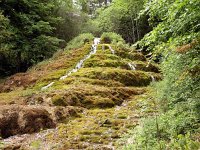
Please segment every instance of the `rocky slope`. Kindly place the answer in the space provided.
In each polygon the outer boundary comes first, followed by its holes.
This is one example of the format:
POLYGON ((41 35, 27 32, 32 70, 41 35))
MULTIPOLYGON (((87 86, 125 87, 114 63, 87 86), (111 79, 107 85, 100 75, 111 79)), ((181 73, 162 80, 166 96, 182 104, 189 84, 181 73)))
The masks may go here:
POLYGON ((99 44, 96 48, 97 51, 93 52, 91 56, 85 59, 79 70, 73 71, 65 78, 61 78, 75 68, 76 69, 77 63, 84 58, 86 58, 91 51, 91 44, 86 44, 84 47, 74 50, 59 52, 53 58, 34 67, 26 73, 22 73, 14 75, 8 78, 4 83, 0 85, 0 135, 2 139, 0 142, 0 149, 9 150, 9 149, 40 150, 46 150, 57 149, 61 150, 72 149, 116 149, 121 145, 116 141, 131 128, 135 127, 142 113, 138 111, 139 106, 138 103, 148 90, 147 86, 153 81, 160 80, 161 76, 158 68, 156 64, 149 64, 145 57, 141 53, 135 52, 125 48, 120 48, 113 45, 103 44, 99 44), (44 89, 44 87, 52 83, 53 84, 44 89))

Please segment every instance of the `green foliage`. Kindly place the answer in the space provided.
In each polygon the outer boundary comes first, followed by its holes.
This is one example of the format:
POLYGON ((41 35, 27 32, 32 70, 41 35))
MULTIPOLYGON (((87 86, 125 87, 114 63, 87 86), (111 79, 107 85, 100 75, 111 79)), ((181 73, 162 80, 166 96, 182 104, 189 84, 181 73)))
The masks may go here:
POLYGON ((139 12, 143 7, 143 0, 115 0, 111 6, 105 8, 101 8, 96 11, 96 15, 94 20, 98 22, 98 26, 99 30, 101 33, 106 32, 115 32, 121 35, 127 41, 125 42, 133 43, 141 39, 149 30, 150 29, 147 21, 147 17, 140 17, 142 18, 138 19, 137 20, 139 12))
POLYGON ((80 34, 80 35, 76 37, 68 43, 66 49, 74 49, 82 47, 85 43, 90 43, 94 38, 94 36, 90 33, 83 33, 85 34, 80 34))
POLYGON ((0 76, 6 75, 7 73, 10 68, 9 66, 8 65, 8 61, 6 60, 6 57, 10 56, 9 55, 9 51, 8 51, 11 47, 12 49, 12 44, 10 44, 10 40, 12 39, 13 33, 10 27, 9 26, 9 19, 5 17, 2 13, 1 11, 0 13, 0 76), (7 68, 5 68, 5 66, 8 66, 9 67, 7 68), (6 69, 7 69, 8 69, 7 71, 6 69))
POLYGON ((110 43, 115 44, 120 43, 125 44, 125 42, 123 38, 122 39, 121 35, 118 34, 113 32, 106 32, 101 35, 101 40, 103 43, 112 44, 110 43))
POLYGON ((200 35, 199 24, 198 20, 200 19, 199 10, 200 1, 196 0, 174 0, 176 1, 168 0, 154 0, 146 2, 144 11, 142 13, 150 16, 149 21, 154 27, 153 31, 147 34, 139 43, 142 48, 153 51, 155 56, 158 54, 162 55, 161 65, 161 69, 164 77, 163 80, 153 85, 156 92, 154 96, 157 112, 154 117, 144 118, 141 122, 140 126, 134 130, 131 134, 133 144, 130 144, 127 149, 171 149, 196 150, 200 148, 200 144, 195 134, 199 134, 199 127, 200 113, 199 115, 200 103, 199 101, 200 97, 200 91, 199 87, 200 83, 200 79, 199 75, 200 71, 200 63, 199 59, 200 55, 200 43, 199 39, 200 35))
POLYGON ((53 10, 54 2, 50 0, 46 3, 39 0, 36 2, 31 2, 25 1, 19 0, 21 1, 7 1, 1 2, 1 8, 3 16, 8 18, 7 21, 6 26, 10 28, 12 32, 12 36, 10 40, 8 39, 7 43, 11 46, 3 51, 1 51, 4 56, 11 66, 11 67, 15 68, 15 71, 23 71, 23 69, 28 69, 26 67, 43 59, 51 56, 58 48, 60 40, 53 35, 54 29, 55 31, 56 22, 59 22, 60 18, 53 14, 53 10))
POLYGON ((87 21, 83 26, 81 30, 83 33, 88 33, 86 32, 91 33, 96 36, 99 37, 101 33, 101 31, 98 25, 99 25, 99 22, 97 20, 93 20, 91 19, 87 21))
POLYGON ((59 48, 64 47, 66 43, 79 34, 82 26, 89 17, 80 12, 78 8, 74 7, 72 0, 66 0, 56 1, 52 0, 42 1, 43 0, 29 1, 20 0, 18 1, 0 1, 0 10, 1 8, 0 17, 0 58, 0 69, 1 75, 8 75, 17 72, 25 71, 31 66, 43 60, 51 57, 59 48))
MULTIPOLYGON (((142 127, 140 126, 135 128, 133 132, 129 133, 132 135, 138 135, 130 138, 134 144, 130 144, 125 146, 123 149, 126 150, 130 150, 135 149, 133 150, 146 149, 164 150, 171 149, 191 150, 198 150, 200 146, 200 144, 199 142, 194 140, 192 134, 188 132, 186 135, 180 134, 169 138, 168 140, 167 133, 163 133, 162 131, 163 127, 165 129, 168 124, 167 125, 161 124, 160 128, 159 133, 161 137, 158 137, 158 130, 156 129, 156 125, 155 118, 153 119, 145 119, 145 120, 142 127)), ((167 122, 167 120, 164 121, 167 122)))
POLYGON ((198 21, 200 18, 200 13, 199 15, 200 8, 195 6, 200 6, 200 1, 198 0, 174 0, 176 1, 168 0, 159 0, 161 1, 153 0, 155 1, 150 1, 145 4, 145 9, 142 13, 150 16, 150 21, 155 27, 153 31, 152 31, 143 38, 139 43, 142 47, 146 47, 150 50, 156 49, 155 46, 160 45, 162 41, 163 42, 172 41, 172 38, 187 36, 189 38, 187 42, 189 42, 198 36, 195 34, 199 33, 200 29, 199 23, 198 21))

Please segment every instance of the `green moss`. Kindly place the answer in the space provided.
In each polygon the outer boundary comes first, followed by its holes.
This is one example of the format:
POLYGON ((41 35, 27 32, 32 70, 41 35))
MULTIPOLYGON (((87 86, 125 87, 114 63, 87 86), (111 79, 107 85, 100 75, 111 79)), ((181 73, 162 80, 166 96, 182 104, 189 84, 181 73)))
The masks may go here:
POLYGON ((125 85, 128 86, 147 86, 151 82, 151 78, 149 74, 141 71, 133 71, 121 69, 115 68, 83 68, 78 72, 73 74, 73 76, 80 77, 85 77, 94 79, 113 80, 120 82, 125 85))
POLYGON ((66 49, 76 49, 81 47, 86 43, 91 42, 94 38, 94 36, 90 33, 83 33, 85 34, 80 34, 80 35, 76 37, 68 43, 66 49))
POLYGON ((58 70, 42 78, 39 82, 48 82, 53 80, 57 80, 58 79, 65 74, 66 74, 66 69, 61 69, 63 70, 58 70))
MULTIPOLYGON (((40 89, 44 86, 48 84, 53 81, 58 80, 61 76, 65 75, 67 71, 71 70, 83 57, 89 53, 91 48, 91 44, 85 44, 82 48, 74 50, 66 51, 66 55, 64 52, 63 55, 56 59, 51 61, 51 63, 45 66, 46 67, 42 66, 41 65, 38 69, 38 70, 42 70, 43 74, 43 76, 39 79, 37 81, 35 85, 34 84, 34 89, 40 89)), ((33 73, 37 73, 38 71, 33 72, 33 69, 32 71, 33 73)))
POLYGON ((32 149, 36 149, 34 150, 40 149, 41 143, 43 143, 39 140, 35 140, 37 141, 33 141, 30 145, 32 149))
POLYGON ((110 59, 111 60, 121 60, 121 58, 119 56, 108 53, 107 55, 103 50, 102 52, 96 51, 98 52, 94 55, 92 55, 90 59, 94 59, 98 61, 110 59))
POLYGON ((147 71, 148 72, 152 72, 159 73, 160 72, 159 67, 157 64, 153 63, 148 64, 148 62, 140 61, 135 61, 133 62, 136 66, 136 69, 139 70, 147 71))
POLYGON ((123 58, 127 58, 133 61, 139 60, 140 61, 146 61, 146 58, 144 57, 145 56, 140 53, 130 53, 119 51, 117 51, 116 54, 117 55, 123 58))
POLYGON ((51 100, 52 100, 53 105, 58 106, 66 106, 67 104, 62 96, 58 95, 54 95, 56 96, 53 96, 51 100))
POLYGON ((127 62, 123 61, 113 60, 109 59, 105 60, 91 59, 89 59, 89 60, 85 62, 84 66, 85 68, 90 67, 119 67, 124 68, 124 66, 127 66, 127 62))
POLYGON ((127 119, 127 114, 118 114, 117 118, 122 119, 127 119))
POLYGON ((82 83, 87 84, 89 84, 103 86, 112 87, 116 87, 125 86, 121 83, 116 81, 110 80, 105 80, 93 79, 81 77, 77 78, 73 77, 68 77, 70 78, 65 79, 63 82, 64 85, 75 84, 79 85, 80 84, 84 84, 82 83))
POLYGON ((106 98, 98 96, 88 96, 84 99, 83 103, 86 104, 86 107, 93 108, 93 107, 106 108, 113 107, 115 104, 112 99, 108 98, 108 97, 106 98))
MULTIPOLYGON (((140 114, 135 115, 136 110, 140 108, 137 95, 141 95, 146 91, 146 87, 152 80, 150 75, 154 76, 156 80, 160 78, 160 75, 152 72, 143 72, 146 71, 152 71, 153 69, 147 69, 143 57, 140 53, 134 53, 130 54, 131 50, 115 47, 112 45, 115 50, 117 55, 112 55, 107 45, 104 45, 105 50, 101 50, 103 45, 99 45, 97 53, 91 56, 84 64, 84 68, 82 68, 77 72, 72 74, 67 78, 61 81, 57 80, 68 71, 72 69, 80 59, 82 59, 90 50, 91 45, 87 44, 82 48, 63 52, 50 61, 50 64, 41 65, 36 72, 42 69, 43 76, 37 83, 34 90, 23 94, 29 99, 32 99, 39 102, 38 97, 45 97, 52 100, 50 103, 46 102, 43 103, 56 106, 65 106, 79 110, 79 115, 65 118, 58 124, 56 129, 49 133, 44 137, 44 141, 51 142, 55 149, 95 149, 102 148, 105 144, 116 143, 117 139, 121 137, 122 134, 126 133, 128 129, 136 126, 140 114), (54 80, 54 85, 44 92, 35 92, 35 91, 48 84, 54 80), (137 66, 136 71, 129 70, 128 63, 133 59, 137 66), (60 147, 54 143, 61 143, 62 147, 60 147), (135 61, 136 60, 143 60, 141 61, 135 61), (143 71, 137 71, 139 70, 145 70, 143 71)), ((12 99, 12 94, 16 98, 17 93, 11 93, 7 99, 12 99)))

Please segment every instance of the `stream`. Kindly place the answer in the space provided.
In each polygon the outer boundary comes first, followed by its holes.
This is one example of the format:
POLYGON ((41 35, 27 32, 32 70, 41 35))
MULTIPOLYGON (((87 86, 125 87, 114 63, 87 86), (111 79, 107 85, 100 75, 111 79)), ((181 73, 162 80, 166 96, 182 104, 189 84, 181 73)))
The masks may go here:
MULTIPOLYGON (((91 49, 90 53, 87 55, 76 64, 75 68, 66 73, 64 76, 60 77, 60 80, 64 80, 65 79, 73 73, 77 72, 78 70, 82 68, 85 61, 91 57, 91 55, 95 54, 97 50, 97 47, 100 42, 100 38, 94 38, 94 39, 91 49)), ((41 88, 41 90, 45 90, 49 88, 54 85, 55 82, 52 82, 47 85, 41 88)), ((112 52, 115 51, 111 48, 110 48, 112 52)))

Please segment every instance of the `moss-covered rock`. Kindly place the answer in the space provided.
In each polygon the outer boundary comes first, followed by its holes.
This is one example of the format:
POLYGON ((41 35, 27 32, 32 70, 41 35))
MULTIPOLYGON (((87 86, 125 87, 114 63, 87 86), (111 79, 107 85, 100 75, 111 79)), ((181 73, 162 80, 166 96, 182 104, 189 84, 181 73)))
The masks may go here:
POLYGON ((130 96, 141 94, 145 92, 145 88, 137 88, 129 87, 131 88, 125 87, 127 88, 121 87, 109 87, 90 85, 83 84, 81 85, 75 85, 69 88, 64 91, 55 91, 48 95, 47 99, 50 98, 52 102, 53 105, 58 106, 79 106, 87 108, 108 108, 112 107, 116 105, 120 105, 125 99, 127 100, 130 96))
POLYGON ((120 67, 125 68, 123 67, 127 66, 127 62, 123 61, 113 60, 106 59, 108 60, 101 60, 92 59, 88 60, 87 62, 85 62, 84 66, 85 68, 92 67, 120 67))
MULTIPOLYGON (((126 61, 132 64, 135 68, 136 70, 140 70, 148 72, 151 72, 160 73, 160 70, 158 65, 154 63, 150 63, 143 61, 132 61, 128 60, 126 61)), ((127 69, 131 70, 130 66, 129 66, 127 62, 127 65, 123 67, 125 68, 123 69, 127 69)))
POLYGON ((62 96, 58 95, 54 95, 56 96, 53 96, 51 100, 52 100, 52 104, 56 106, 67 106, 67 104, 62 96))
POLYGON ((117 55, 123 58, 125 58, 129 59, 133 61, 138 61, 136 60, 142 61, 146 61, 146 59, 144 55, 140 53, 130 53, 121 51, 117 51, 116 54, 117 55))
POLYGON ((65 85, 71 86, 70 84, 76 85, 83 84, 89 84, 99 86, 97 85, 101 86, 114 87, 120 87, 125 85, 117 81, 109 80, 107 80, 93 79, 82 77, 77 78, 75 77, 70 77, 66 79, 65 79, 62 84, 58 84, 58 87, 54 87, 57 88, 62 88, 62 86, 67 86, 65 85))
POLYGON ((79 71, 80 72, 74 73, 74 75, 72 76, 79 77, 85 77, 93 79, 111 80, 114 80, 122 83, 123 84, 127 86, 145 86, 149 85, 152 80, 150 75, 148 73, 140 71, 134 71, 122 69, 116 68, 84 68, 79 71))

